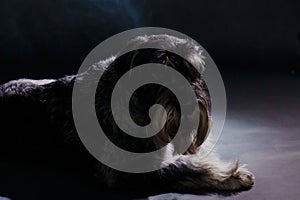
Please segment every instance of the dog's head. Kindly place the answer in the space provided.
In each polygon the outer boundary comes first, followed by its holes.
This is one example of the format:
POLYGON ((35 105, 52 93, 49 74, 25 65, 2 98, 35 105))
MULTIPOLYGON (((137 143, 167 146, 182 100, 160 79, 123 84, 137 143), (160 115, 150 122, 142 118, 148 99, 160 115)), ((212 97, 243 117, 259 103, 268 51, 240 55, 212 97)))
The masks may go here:
MULTIPOLYGON (((180 118, 185 117, 192 121, 195 114, 200 115, 198 130, 193 130, 190 139, 191 144, 186 153, 195 153, 197 149, 204 141, 208 133, 210 122, 209 118, 210 106, 210 100, 208 90, 204 81, 201 77, 201 73, 204 69, 204 58, 201 54, 202 52, 198 46, 192 41, 167 35, 153 35, 149 36, 140 36, 130 41, 126 48, 137 49, 124 54, 113 57, 106 61, 99 62, 96 67, 105 70, 98 84, 96 99, 96 104, 97 116, 101 126, 109 138, 117 145, 124 149, 136 152, 147 152, 161 148, 169 143, 176 134, 180 125, 180 118), (149 114, 150 107, 155 104, 161 104, 165 109, 167 114, 165 124, 160 127, 163 127, 159 133, 151 137, 143 139, 131 136, 123 132, 116 123, 112 115, 110 104, 112 91, 120 78, 127 72, 133 68, 148 63, 155 63, 167 65, 176 70, 186 78, 193 89, 197 98, 199 109, 198 113, 193 112, 196 107, 189 105, 180 105, 175 95, 167 88, 161 85, 155 84, 147 84, 140 87, 132 94, 130 101, 129 109, 132 120, 137 124, 141 126, 148 125, 151 121, 149 114), (172 53, 174 48, 179 48, 184 54, 186 60, 176 54, 172 53), (181 116, 181 109, 186 109, 191 110, 191 116, 181 116), (147 48, 143 44, 154 44, 162 48, 147 48)), ((162 114, 158 112, 153 115, 160 120, 162 114)), ((181 124, 185 127, 189 124, 181 124)), ((184 87, 182 91, 184 94, 184 87)))

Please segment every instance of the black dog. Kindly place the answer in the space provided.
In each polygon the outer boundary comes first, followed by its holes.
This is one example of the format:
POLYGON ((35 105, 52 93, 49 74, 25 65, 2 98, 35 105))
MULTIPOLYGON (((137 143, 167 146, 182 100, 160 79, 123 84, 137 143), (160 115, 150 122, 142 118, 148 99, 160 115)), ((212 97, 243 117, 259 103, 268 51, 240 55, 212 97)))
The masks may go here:
POLYGON ((84 73, 57 79, 37 80, 23 79, 11 81, 0 86, 1 127, 7 127, 6 133, 2 133, 0 144, 2 152, 21 153, 28 155, 37 155, 38 157, 51 156, 53 160, 61 158, 69 158, 74 154, 77 160, 82 159, 85 167, 98 174, 110 187, 143 187, 147 183, 152 187, 161 187, 175 191, 198 191, 204 188, 227 190, 236 190, 251 187, 253 183, 254 177, 245 167, 237 162, 233 163, 227 163, 220 161, 214 154, 200 160, 198 150, 209 132, 210 120, 210 98, 206 84, 192 64, 202 71, 204 67, 203 57, 198 46, 188 40, 166 35, 153 35, 138 37, 128 43, 138 47, 146 42, 160 44, 162 48, 166 47, 183 49, 189 60, 185 61, 180 57, 166 50, 146 48, 133 51, 118 57, 113 57, 95 64, 84 73), (116 82, 130 69, 146 63, 158 63, 167 65, 180 72, 190 83, 197 97, 201 118, 195 138, 191 139, 191 144, 187 151, 180 156, 172 157, 173 151, 169 149, 162 169, 151 173, 137 174, 124 173, 110 168, 100 163, 88 153, 78 137, 72 115, 72 91, 75 80, 86 81, 99 81, 85 78, 96 70, 104 70, 103 75, 98 85, 96 96, 96 108, 98 120, 106 134, 114 144, 129 151, 140 152, 147 152, 155 150, 167 145, 175 135, 179 125, 180 115, 180 106, 173 93, 163 86, 155 85, 146 85, 140 88, 134 93, 130 106, 131 115, 134 121, 141 125, 149 123, 148 109, 155 103, 163 105, 167 111, 167 123, 157 135, 144 139, 136 138, 123 133, 116 125, 111 114, 110 101, 111 93, 116 82))

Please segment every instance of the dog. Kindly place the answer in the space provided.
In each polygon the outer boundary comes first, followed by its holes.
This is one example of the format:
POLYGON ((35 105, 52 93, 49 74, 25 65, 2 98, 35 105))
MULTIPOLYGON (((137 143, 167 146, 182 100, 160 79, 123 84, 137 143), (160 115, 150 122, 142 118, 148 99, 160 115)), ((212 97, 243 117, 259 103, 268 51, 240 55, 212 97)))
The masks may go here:
POLYGON ((67 76, 57 79, 34 80, 28 79, 13 80, 1 85, 0 89, 1 127, 8 127, 8 133, 1 135, 1 151, 22 153, 28 155, 38 154, 38 157, 53 155, 54 160, 59 158, 66 159, 75 154, 75 160, 82 163, 101 179, 110 187, 115 188, 127 187, 132 188, 144 187, 163 188, 169 191, 196 192, 204 189, 234 191, 252 187, 254 180, 254 175, 243 165, 236 161, 232 163, 221 161, 215 153, 210 153, 206 158, 200 158, 199 149, 209 134, 211 118, 211 103, 208 88, 200 73, 204 70, 204 58, 201 53, 200 47, 188 39, 183 39, 168 35, 146 35, 137 37, 128 42, 128 46, 135 46, 137 50, 126 53, 121 56, 116 55, 94 64, 83 73, 67 76), (76 130, 72 114, 72 92, 75 80, 80 82, 99 81, 97 89, 95 106, 98 120, 107 137, 116 145, 128 151, 143 153, 159 149, 169 144, 176 134, 180 123, 180 106, 173 93, 165 87, 158 85, 146 85, 141 87, 134 93, 130 104, 131 116, 137 124, 144 125, 149 123, 148 109, 154 104, 162 104, 167 112, 167 120, 163 128, 158 134, 148 138, 136 138, 122 132, 114 121, 110 106, 110 98, 112 90, 117 82, 124 73, 135 67, 146 63, 157 63, 167 65, 181 73, 191 85, 196 95, 199 108, 200 121, 195 137, 191 138, 190 146, 184 153, 174 156, 174 148, 167 148, 161 169, 152 172, 142 173, 126 173, 111 168, 103 164, 90 155, 81 142, 76 130), (180 48, 188 59, 186 60, 166 49, 171 49, 180 48), (159 44, 162 49, 139 48, 145 43, 159 44), (93 72, 101 70, 103 74, 100 81, 93 77, 93 72))

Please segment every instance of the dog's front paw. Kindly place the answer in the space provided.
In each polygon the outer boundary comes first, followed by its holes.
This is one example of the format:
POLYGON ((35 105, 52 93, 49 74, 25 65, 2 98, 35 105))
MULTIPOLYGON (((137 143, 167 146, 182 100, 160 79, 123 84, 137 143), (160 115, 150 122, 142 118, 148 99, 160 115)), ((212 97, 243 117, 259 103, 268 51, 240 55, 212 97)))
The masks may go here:
POLYGON ((237 163, 236 162, 236 167, 232 169, 231 173, 232 174, 225 179, 225 180, 218 182, 217 187, 218 189, 231 191, 236 190, 246 189, 252 187, 252 186, 254 183, 254 175, 244 166, 246 165, 241 165, 241 166, 237 163))
POLYGON ((239 183, 240 181, 241 186, 247 188, 251 187, 254 183, 254 178, 255 178, 253 174, 244 166, 246 165, 243 165, 239 167, 238 168, 234 174, 233 175, 234 178, 238 179, 239 183))

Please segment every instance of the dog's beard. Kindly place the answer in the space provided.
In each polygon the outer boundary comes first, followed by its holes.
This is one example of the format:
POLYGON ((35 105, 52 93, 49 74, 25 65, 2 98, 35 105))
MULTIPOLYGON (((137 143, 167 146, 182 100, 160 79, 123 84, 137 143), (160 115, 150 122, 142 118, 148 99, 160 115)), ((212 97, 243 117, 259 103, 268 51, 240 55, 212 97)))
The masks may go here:
MULTIPOLYGON (((190 144, 189 148, 188 148, 184 154, 195 154, 198 148, 205 140, 208 134, 210 122, 208 112, 206 107, 198 100, 198 105, 199 110, 195 108, 193 104, 181 105, 181 109, 189 110, 190 115, 182 115, 178 106, 178 105, 171 102, 172 96, 169 95, 167 90, 166 94, 162 94, 160 99, 163 106, 164 104, 167 114, 167 120, 164 126, 160 124, 159 127, 163 127, 162 131, 154 137, 154 141, 157 148, 161 148, 169 144, 170 142, 173 147, 173 154, 180 153, 176 151, 181 148, 186 143, 190 144), (179 140, 179 143, 173 143, 172 139, 177 135, 179 126, 183 126, 181 130, 191 130, 190 132, 186 132, 182 133, 189 136, 184 137, 179 140), (195 121, 200 116, 199 124, 197 128, 191 129, 195 121), (180 124, 181 120, 185 122, 184 124, 180 124)), ((163 122, 160 119, 163 113, 157 112, 153 121, 163 122)))

